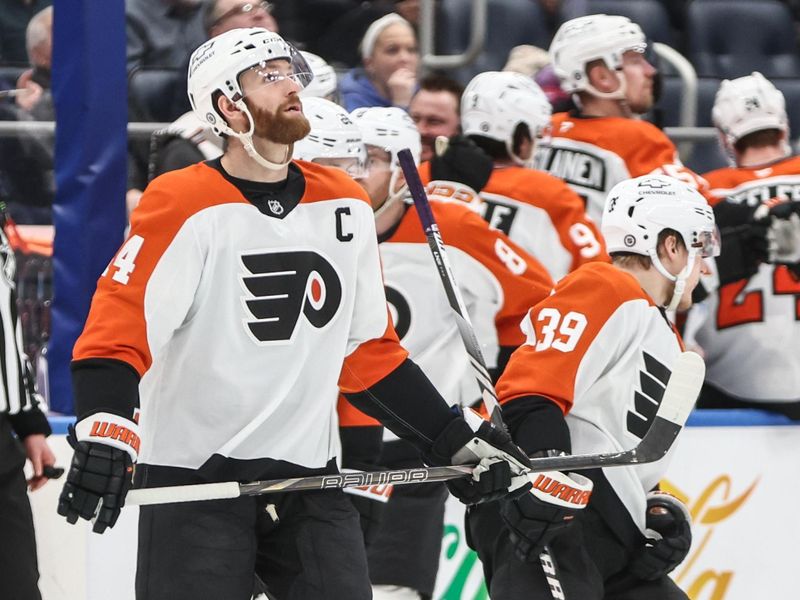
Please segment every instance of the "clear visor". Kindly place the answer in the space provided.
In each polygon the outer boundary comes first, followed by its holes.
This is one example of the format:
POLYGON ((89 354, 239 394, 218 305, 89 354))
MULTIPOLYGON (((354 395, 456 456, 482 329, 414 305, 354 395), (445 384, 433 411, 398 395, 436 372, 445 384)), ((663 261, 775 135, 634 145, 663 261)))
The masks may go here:
POLYGON ((313 160, 312 162, 325 166, 334 167, 342 170, 355 180, 364 179, 369 175, 367 167, 365 157, 340 157, 336 158, 328 157, 321 157, 313 160))
POLYGON ((313 74, 310 67, 303 56, 295 49, 287 44, 289 56, 285 57, 262 61, 250 67, 239 74, 239 81, 245 97, 260 88, 280 83, 290 82, 298 87, 298 92, 308 86, 313 79, 313 74))
POLYGON ((696 232, 693 236, 693 247, 698 249, 701 257, 706 258, 719 256, 721 248, 720 234, 718 228, 714 227, 713 231, 704 231, 696 232))

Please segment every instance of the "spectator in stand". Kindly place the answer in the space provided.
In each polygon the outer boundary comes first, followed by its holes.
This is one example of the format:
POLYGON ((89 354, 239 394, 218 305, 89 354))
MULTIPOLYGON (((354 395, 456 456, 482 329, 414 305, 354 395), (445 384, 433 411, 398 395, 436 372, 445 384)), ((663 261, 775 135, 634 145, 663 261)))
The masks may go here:
POLYGON ((373 22, 367 30, 361 43, 361 48, 363 67, 351 70, 341 82, 341 92, 345 108, 349 111, 362 107, 385 107, 396 106, 407 110, 417 86, 417 69, 419 61, 416 35, 411 23, 396 13, 390 13, 373 22))
POLYGON ((0 0, 0 63, 11 64, 15 63, 22 65, 27 64, 25 37, 26 28, 32 16, 36 14, 46 7, 52 5, 52 0, 0 0))
POLYGON ((279 32, 279 26, 272 14, 273 6, 270 2, 265 1, 255 2, 244 2, 240 0, 212 0, 206 4, 206 8, 204 12, 204 26, 210 38, 235 28, 262 27, 274 32, 279 32))
MULTIPOLYGON (((18 224, 49 224, 52 220, 51 212, 55 189, 53 163, 53 137, 48 134, 20 132, 17 136, 0 138, 0 156, 14 157, 14 160, 6 160, 0 167, 0 178, 4 183, 0 199, 6 202, 11 215, 18 224)), ((52 30, 53 10, 51 6, 45 8, 31 18, 26 31, 26 43, 31 68, 22 74, 17 83, 17 87, 25 90, 14 97, 16 103, 0 105, 0 121, 52 121, 54 117, 53 101, 50 87, 50 69, 52 50, 52 30)))
POLYGON ((438 136, 444 136, 450 138, 460 133, 460 105, 463 86, 455 80, 444 75, 434 74, 425 77, 421 80, 419 89, 413 97, 409 106, 409 113, 415 124, 421 136, 422 148, 421 161, 428 161, 433 158, 435 141, 438 136))
POLYGON ((192 51, 207 39, 207 34, 203 27, 203 19, 202 0, 126 0, 127 67, 129 71, 137 67, 173 68, 177 69, 185 66, 192 51))

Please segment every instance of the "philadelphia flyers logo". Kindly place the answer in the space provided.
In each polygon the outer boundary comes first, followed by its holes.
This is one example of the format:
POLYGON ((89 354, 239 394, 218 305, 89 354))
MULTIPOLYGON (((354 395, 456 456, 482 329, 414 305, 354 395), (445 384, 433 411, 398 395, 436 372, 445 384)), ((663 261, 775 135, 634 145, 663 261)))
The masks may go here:
POLYGON ((323 329, 336 315, 342 303, 342 283, 338 272, 328 259, 315 251, 285 251, 244 255, 240 257, 244 272, 240 277, 247 294, 242 298, 247 314, 243 321, 250 336, 260 343, 278 343, 290 341, 294 335, 301 317, 316 328, 323 329))
POLYGON ((385 292, 395 330, 400 340, 402 340, 408 332, 411 325, 411 309, 408 301, 402 292, 388 285, 385 285, 385 292))

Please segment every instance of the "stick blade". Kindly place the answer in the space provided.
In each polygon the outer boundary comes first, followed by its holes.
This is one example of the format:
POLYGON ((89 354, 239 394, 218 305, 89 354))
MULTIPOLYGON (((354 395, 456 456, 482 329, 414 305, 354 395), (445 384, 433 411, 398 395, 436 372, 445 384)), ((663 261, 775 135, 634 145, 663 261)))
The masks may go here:
POLYGON ((661 403, 656 415, 682 427, 685 423, 699 395, 705 376, 705 362, 696 352, 686 351, 679 356, 674 365, 661 403))

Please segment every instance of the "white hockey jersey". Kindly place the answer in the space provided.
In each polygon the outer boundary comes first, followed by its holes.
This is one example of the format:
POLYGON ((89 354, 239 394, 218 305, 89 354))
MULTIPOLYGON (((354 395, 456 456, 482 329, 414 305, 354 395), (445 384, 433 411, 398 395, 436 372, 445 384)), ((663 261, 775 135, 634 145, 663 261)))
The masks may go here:
POLYGON ((288 210, 278 201, 268 204, 272 214, 263 214, 215 169, 203 163, 166 174, 151 182, 132 218, 130 235, 100 279, 85 329, 74 349, 74 359, 103 358, 125 362, 140 374, 141 432, 140 463, 198 469, 212 458, 281 461, 310 468, 323 468, 337 455, 339 446, 335 402, 338 392, 361 392, 389 374, 407 357, 393 330, 385 301, 372 208, 362 189, 339 170, 298 162, 306 186, 299 204, 288 210))
MULTIPOLYGON (((707 300, 709 315, 695 337, 704 350, 707 367, 706 381, 728 395, 742 400, 758 402, 800 402, 800 281, 784 266, 761 264, 757 273, 748 280, 737 281, 723 286, 707 300)), ((800 201, 800 157, 792 157, 765 166, 750 168, 724 168, 705 174, 715 199, 755 207, 773 198, 800 201)))
MULTIPOLYGON (((555 281, 584 263, 595 260, 609 261, 604 243, 595 222, 588 218, 583 204, 578 196, 563 182, 545 173, 516 166, 496 167, 480 195, 481 201, 480 206, 481 214, 490 226, 501 231, 544 266, 555 281)), ((430 179, 430 163, 423 163, 419 169, 424 182, 430 179)))
MULTIPOLYGON (((519 325, 528 309, 551 293, 552 281, 542 266, 499 231, 491 229, 477 214, 462 204, 433 201, 431 207, 446 247, 446 252, 488 367, 493 368, 500 346, 517 347, 525 341, 519 325)), ((480 392, 450 306, 416 210, 412 204, 395 227, 379 245, 382 261, 386 294, 397 334, 413 361, 419 366, 450 405, 470 405, 480 398, 480 392)), ((365 425, 375 422, 356 415, 354 409, 340 405, 342 425, 365 425)), ((385 429, 384 440, 398 439, 385 429)))
POLYGON ((707 195, 707 183, 700 177, 682 165, 674 145, 664 133, 650 123, 636 119, 616 117, 579 117, 566 113, 557 113, 552 116, 552 139, 537 144, 535 154, 535 167, 565 181, 584 199, 587 213, 595 221, 600 222, 607 194, 613 186, 621 181, 655 172, 678 178, 707 195))
MULTIPOLYGON (((624 451, 637 445, 648 429, 660 403, 675 360, 682 350, 682 342, 674 328, 633 276, 609 264, 591 263, 568 275, 557 284, 554 293, 531 309, 522 324, 528 340, 512 357, 497 387, 501 403, 505 404, 523 396, 536 395, 549 398, 563 410, 570 432, 573 454, 624 451)), ((653 463, 631 467, 605 468, 605 476, 641 531, 645 528, 646 493, 656 485, 666 470, 670 456, 653 463)))

